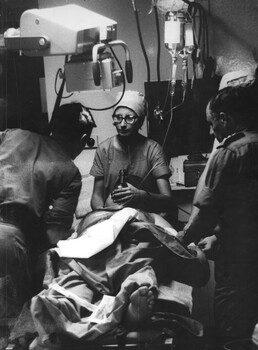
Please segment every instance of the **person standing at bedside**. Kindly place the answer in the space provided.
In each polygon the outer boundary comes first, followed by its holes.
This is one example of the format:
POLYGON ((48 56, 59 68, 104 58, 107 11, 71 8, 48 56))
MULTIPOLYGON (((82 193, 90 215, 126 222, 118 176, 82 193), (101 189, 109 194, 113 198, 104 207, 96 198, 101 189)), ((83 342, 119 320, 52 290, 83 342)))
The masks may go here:
POLYGON ((39 255, 56 244, 59 240, 68 238, 71 234, 70 230, 81 187, 81 174, 73 161, 82 151, 95 123, 90 114, 80 103, 72 103, 60 106, 53 115, 50 124, 50 136, 41 135, 27 130, 18 129, 8 129, 0 133, 0 271, 0 323, 6 325, 9 318, 14 318, 18 315, 23 303, 36 293, 36 289, 41 287, 39 272, 36 268, 39 261, 39 255))
POLYGON ((139 133, 144 121, 146 115, 147 109, 146 101, 144 95, 136 91, 126 91, 122 99, 116 106, 112 116, 113 124, 117 130, 117 134, 102 142, 97 149, 90 174, 95 177, 94 186, 91 202, 91 206, 93 210, 108 207, 115 207, 119 208, 127 206, 146 211, 160 214, 165 212, 165 218, 171 220, 171 215, 175 215, 176 209, 172 199, 172 194, 169 182, 169 178, 171 174, 165 155, 161 146, 156 142, 146 137, 139 133), (121 169, 125 169, 127 186, 119 189, 114 189, 121 169))
POLYGON ((229 341, 237 341, 247 338, 251 338, 253 330, 258 321, 258 241, 257 237, 258 223, 258 133, 254 125, 254 120, 257 115, 257 103, 253 98, 257 89, 255 80, 236 86, 229 86, 223 89, 208 103, 206 111, 207 119, 216 138, 220 142, 208 165, 202 185, 195 196, 194 203, 198 210, 190 218, 182 233, 177 236, 186 244, 196 242, 207 254, 217 243, 215 258, 215 286, 214 305, 216 349, 225 349, 224 344, 229 341), (213 229, 217 226, 220 230, 214 235, 213 229))

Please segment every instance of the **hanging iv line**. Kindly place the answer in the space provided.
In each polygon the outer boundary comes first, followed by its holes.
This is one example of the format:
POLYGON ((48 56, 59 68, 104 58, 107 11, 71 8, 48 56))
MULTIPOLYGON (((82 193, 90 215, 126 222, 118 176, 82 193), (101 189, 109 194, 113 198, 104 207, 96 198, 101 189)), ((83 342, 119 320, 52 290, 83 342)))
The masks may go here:
POLYGON ((170 95, 174 97, 176 82, 177 66, 178 56, 182 57, 182 67, 183 71, 182 86, 185 90, 187 85, 188 67, 188 55, 193 52, 194 46, 194 41, 192 24, 187 18, 185 13, 179 11, 177 12, 168 11, 165 16, 165 20, 164 37, 165 46, 171 55, 171 66, 172 64, 171 74, 170 95))

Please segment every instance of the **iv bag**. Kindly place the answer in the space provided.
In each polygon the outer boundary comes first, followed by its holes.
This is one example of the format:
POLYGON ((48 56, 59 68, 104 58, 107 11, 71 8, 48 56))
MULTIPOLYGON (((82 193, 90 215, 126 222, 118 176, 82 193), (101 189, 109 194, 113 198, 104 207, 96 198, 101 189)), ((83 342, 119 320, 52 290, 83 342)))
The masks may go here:
POLYGON ((168 11, 186 11, 188 7, 188 5, 182 0, 153 0, 153 1, 156 5, 158 10, 162 13, 166 13, 168 11))

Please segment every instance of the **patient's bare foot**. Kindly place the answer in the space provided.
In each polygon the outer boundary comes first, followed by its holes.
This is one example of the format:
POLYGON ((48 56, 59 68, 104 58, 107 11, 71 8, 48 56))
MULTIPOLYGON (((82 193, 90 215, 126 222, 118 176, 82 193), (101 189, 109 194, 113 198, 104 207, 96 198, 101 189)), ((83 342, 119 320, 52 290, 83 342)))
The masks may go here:
POLYGON ((153 308, 154 302, 155 297, 153 291, 148 287, 144 285, 142 286, 141 286, 131 294, 130 301, 127 312, 125 316, 125 325, 128 326, 134 326, 145 320, 149 318, 151 314, 153 308))

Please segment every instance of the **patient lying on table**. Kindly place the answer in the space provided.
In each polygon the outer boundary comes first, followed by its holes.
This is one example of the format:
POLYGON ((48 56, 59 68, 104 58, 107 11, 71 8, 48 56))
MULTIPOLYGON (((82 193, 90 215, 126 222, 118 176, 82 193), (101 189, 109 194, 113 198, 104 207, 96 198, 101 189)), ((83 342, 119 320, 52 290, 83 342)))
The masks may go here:
MULTIPOLYGON (((125 208, 116 212, 109 210, 99 210, 89 213, 82 221, 78 229, 79 237, 74 239, 59 242, 57 251, 60 256, 58 274, 50 274, 57 266, 51 266, 45 279, 45 284, 48 288, 32 299, 30 310, 32 314, 36 330, 39 335, 38 339, 32 344, 31 349, 39 348, 39 345, 46 346, 58 338, 66 342, 65 338, 76 339, 83 342, 100 341, 106 336, 121 331, 121 325, 128 329, 133 329, 149 325, 155 308, 154 302, 160 295, 160 290, 174 280, 191 285, 200 286, 206 283, 209 273, 207 264, 199 252, 184 247, 173 235, 173 229, 163 228, 155 224, 153 215, 131 208, 125 208)), ((191 331, 196 332, 196 324, 191 331)), ((193 327, 190 322, 189 328, 193 327)))

